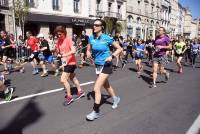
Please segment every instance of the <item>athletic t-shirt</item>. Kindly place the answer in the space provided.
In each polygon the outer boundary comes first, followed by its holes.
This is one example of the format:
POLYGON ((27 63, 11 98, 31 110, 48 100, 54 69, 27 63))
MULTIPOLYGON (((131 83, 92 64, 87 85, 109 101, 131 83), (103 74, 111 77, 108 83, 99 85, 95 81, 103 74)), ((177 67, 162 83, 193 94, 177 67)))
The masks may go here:
POLYGON ((42 42, 41 40, 41 47, 40 45, 41 48, 46 47, 47 47, 47 49, 43 51, 43 55, 46 56, 52 55, 51 54, 51 53, 48 42, 47 40, 43 40, 42 42))
POLYGON ((144 56, 144 52, 145 46, 144 44, 136 44, 134 47, 134 48, 136 51, 136 56, 139 57, 143 57, 144 56))
POLYGON ((27 40, 28 47, 29 45, 32 51, 33 52, 37 52, 39 47, 38 46, 37 44, 38 42, 37 38, 36 38, 32 36, 27 40))
POLYGON ((190 47, 192 47, 191 50, 192 50, 192 54, 197 54, 200 49, 200 44, 194 44, 190 47))
POLYGON ((85 47, 87 46, 89 37, 87 35, 83 36, 82 34, 81 38, 82 46, 85 47))
MULTIPOLYGON (((55 47, 58 52, 62 55, 66 54, 72 50, 73 49, 75 49, 72 42, 72 39, 68 37, 67 37, 62 41, 63 40, 59 39, 55 47)), ((76 65, 76 61, 75 54, 72 54, 72 55, 65 57, 62 58, 62 60, 63 64, 72 65, 76 65)))
POLYGON ((99 38, 97 38, 93 35, 89 37, 89 43, 91 46, 92 50, 92 54, 94 58, 95 64, 100 65, 104 65, 105 63, 106 57, 107 59, 110 55, 111 57, 110 49, 108 48, 112 45, 113 41, 113 38, 105 34, 101 34, 99 38))
POLYGON ((155 50, 154 56, 156 57, 160 57, 165 55, 167 50, 167 49, 162 48, 164 49, 157 49, 156 46, 168 46, 170 42, 170 41, 169 37, 165 35, 165 36, 160 37, 162 36, 157 36, 155 40, 154 45, 156 49, 155 50))
POLYGON ((9 37, 4 38, 0 39, 2 40, 2 45, 5 46, 11 45, 11 42, 9 37))
POLYGON ((174 44, 175 52, 178 54, 182 54, 185 48, 186 44, 183 42, 177 42, 174 44))

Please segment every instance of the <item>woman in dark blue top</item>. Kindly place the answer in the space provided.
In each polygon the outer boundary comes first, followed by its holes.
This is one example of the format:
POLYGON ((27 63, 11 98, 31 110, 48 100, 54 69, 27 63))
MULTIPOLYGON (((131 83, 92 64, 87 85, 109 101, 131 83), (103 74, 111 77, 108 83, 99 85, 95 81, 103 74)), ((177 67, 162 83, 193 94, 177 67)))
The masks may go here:
POLYGON ((121 51, 122 53, 122 49, 119 44, 119 43, 113 41, 113 37, 112 39, 109 35, 103 33, 103 31, 105 28, 105 23, 103 20, 99 19, 96 19, 94 23, 93 30, 94 34, 89 37, 89 43, 87 49, 87 58, 89 58, 93 57, 96 68, 96 73, 98 76, 95 83, 94 87, 95 97, 95 101, 93 109, 93 111, 85 117, 89 120, 93 120, 98 118, 99 116, 100 118, 99 110, 101 98, 101 88, 104 87, 113 98, 113 103, 112 107, 113 109, 117 108, 120 98, 116 96, 114 91, 110 84, 109 83, 108 78, 109 76, 112 72, 112 58, 116 57, 121 51), (115 49, 116 47, 116 51, 111 55, 110 49, 109 48, 111 44, 115 49))

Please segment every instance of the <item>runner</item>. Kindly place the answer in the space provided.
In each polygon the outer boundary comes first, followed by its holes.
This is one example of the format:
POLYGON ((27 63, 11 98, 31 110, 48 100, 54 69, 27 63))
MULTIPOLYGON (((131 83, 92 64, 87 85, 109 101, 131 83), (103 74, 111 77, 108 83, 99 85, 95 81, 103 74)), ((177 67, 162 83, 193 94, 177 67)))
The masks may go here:
POLYGON ((81 41, 80 46, 81 44, 81 52, 80 56, 81 60, 79 67, 82 68, 85 61, 86 55, 86 49, 88 42, 88 38, 90 38, 86 35, 86 31, 84 29, 82 32, 81 38, 80 36, 81 41))
POLYGON ((148 56, 147 54, 148 58, 148 65, 152 65, 153 55, 153 47, 154 49, 153 42, 155 42, 151 39, 150 39, 146 41, 146 48, 145 46, 148 56))
POLYGON ((14 90, 12 87, 6 87, 4 83, 5 83, 5 78, 3 74, 0 74, 0 91, 2 95, 3 93, 3 96, 6 101, 10 101, 12 99, 12 95, 14 90))
POLYGON ((133 42, 130 36, 128 36, 127 39, 127 48, 126 46, 127 50, 126 48, 126 53, 124 57, 124 59, 122 63, 122 69, 124 69, 124 68, 128 62, 129 53, 132 59, 131 62, 133 62, 135 60, 133 54, 133 42))
POLYGON ((3 51, 3 60, 2 60, 4 67, 4 72, 5 70, 4 74, 9 74, 10 73, 8 67, 8 63, 9 65, 8 60, 8 59, 12 57, 12 44, 10 38, 8 37, 6 32, 5 31, 1 31, 0 33, 2 40, 2 46, 1 47, 3 51))
MULTIPOLYGON (((48 44, 48 41, 44 39, 44 35, 41 33, 36 37, 39 38, 40 48, 39 50, 40 52, 38 56, 40 60, 40 64, 43 70, 43 74, 42 72, 41 77, 45 77, 48 76, 48 72, 46 67, 46 63, 44 62, 48 62, 53 68, 55 72, 56 67, 53 62, 53 56, 50 50, 50 48, 48 44)), ((58 71, 57 69, 56 71, 58 71)))
POLYGON ((197 55, 200 53, 200 45, 198 44, 198 40, 196 39, 192 41, 194 42, 193 43, 191 47, 191 51, 192 63, 192 67, 195 68, 196 60, 197 55))
POLYGON ((30 48, 31 48, 32 53, 29 60, 30 61, 33 68, 33 70, 32 74, 34 75, 39 73, 39 71, 36 67, 36 66, 39 61, 38 54, 39 54, 38 51, 39 47, 38 45, 38 41, 36 37, 34 37, 30 31, 28 31, 26 32, 27 40, 27 47, 30 48))
POLYGON ((184 52, 185 52, 187 48, 186 49, 186 45, 184 41, 183 37, 179 37, 177 42, 174 44, 175 54, 175 55, 177 58, 176 62, 178 67, 178 71, 176 72, 180 73, 184 72, 183 71, 181 63, 182 57, 183 59, 184 52))
POLYGON ((137 43, 134 47, 135 51, 134 49, 135 55, 135 61, 137 68, 137 74, 140 76, 138 76, 140 79, 141 72, 143 68, 142 61, 143 57, 144 59, 144 54, 146 50, 145 51, 145 46, 143 41, 141 40, 143 39, 138 39, 137 43))
POLYGON ((63 71, 61 77, 61 82, 64 86, 65 90, 67 91, 67 95, 65 97, 65 104, 69 105, 71 103, 75 100, 74 99, 71 93, 69 81, 68 83, 69 79, 70 80, 75 84, 78 91, 77 94, 77 98, 75 99, 78 99, 84 96, 85 96, 85 92, 81 89, 80 84, 78 80, 75 75, 76 75, 74 72, 76 68, 76 63, 75 54, 76 50, 74 46, 73 45, 72 40, 67 36, 67 32, 65 28, 61 26, 57 26, 55 31, 57 34, 59 39, 56 45, 56 50, 58 54, 61 58, 62 62, 62 67, 63 71))
POLYGON ((116 96, 114 90, 111 86, 108 80, 109 75, 112 73, 112 58, 116 57, 118 55, 122 52, 122 48, 119 46, 118 42, 114 42, 113 40, 114 39, 109 36, 103 33, 103 32, 105 28, 105 23, 104 21, 100 19, 96 19, 94 22, 93 30, 94 34, 89 37, 89 44, 87 48, 87 57, 90 58, 93 56, 96 67, 96 71, 97 77, 94 87, 95 96, 95 100, 92 112, 86 116, 86 119, 92 121, 100 117, 100 111, 99 109, 101 101, 101 89, 103 86, 112 97, 113 99, 113 103, 112 108, 115 109, 118 107, 118 103, 120 102, 120 98, 116 96), (111 55, 109 47, 110 45, 114 45, 112 46, 117 50, 111 54, 113 55, 111 55), (91 53, 92 50, 92 55, 91 53))
MULTIPOLYGON (((120 54, 116 56, 116 64, 114 66, 114 71, 118 70, 116 69, 119 68, 118 64, 119 66, 119 62, 120 60, 123 65, 123 60, 122 59, 124 56, 122 51, 120 54)), ((114 39, 114 41, 118 42, 118 43, 122 48, 123 42, 123 37, 119 34, 121 33, 117 32, 116 33, 113 39, 114 39)), ((110 47, 112 50, 113 51, 114 50, 112 45, 111 47, 110 45, 110 47)))
POLYGON ((163 73, 165 76, 166 82, 169 78, 169 72, 167 72, 164 68, 164 67, 168 62, 166 52, 171 47, 170 44, 170 40, 168 36, 164 34, 167 32, 166 31, 164 27, 160 27, 159 30, 159 36, 157 36, 154 43, 155 47, 155 51, 153 57, 154 55, 153 60, 153 82, 151 87, 158 87, 156 86, 157 74, 159 68, 162 75, 163 73))

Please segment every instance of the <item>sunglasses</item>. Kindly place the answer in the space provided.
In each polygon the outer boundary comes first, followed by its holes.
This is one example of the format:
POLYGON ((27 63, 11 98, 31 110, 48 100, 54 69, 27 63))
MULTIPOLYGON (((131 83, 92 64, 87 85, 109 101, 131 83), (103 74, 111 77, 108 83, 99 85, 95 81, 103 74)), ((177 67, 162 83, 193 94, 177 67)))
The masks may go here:
POLYGON ((99 27, 103 25, 100 24, 95 24, 92 26, 99 27))

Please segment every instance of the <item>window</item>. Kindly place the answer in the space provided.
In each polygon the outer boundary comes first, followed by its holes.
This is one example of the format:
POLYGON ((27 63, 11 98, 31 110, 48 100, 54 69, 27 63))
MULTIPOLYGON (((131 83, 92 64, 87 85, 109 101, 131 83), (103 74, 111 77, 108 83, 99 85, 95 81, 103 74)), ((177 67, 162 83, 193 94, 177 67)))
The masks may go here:
POLYGON ((3 6, 8 6, 8 0, 0 0, 0 5, 3 6))
POLYGON ((130 14, 128 17, 128 23, 132 23, 133 22, 133 18, 130 14))
POLYGON ((35 8, 36 6, 36 1, 34 0, 26 0, 26 5, 31 8, 35 8))
POLYGON ((110 13, 111 9, 112 3, 108 3, 108 10, 110 13))
POLYGON ((97 5, 97 11, 100 11, 100 0, 98 0, 96 1, 97 5))
POLYGON ((118 5, 118 13, 122 12, 121 11, 121 5, 118 5))
POLYGON ((58 5, 60 5, 59 1, 60 2, 59 0, 53 0, 52 2, 53 10, 60 10, 60 6, 58 5))
POLYGON ((79 13, 80 11, 80 0, 74 0, 74 13, 79 13))

